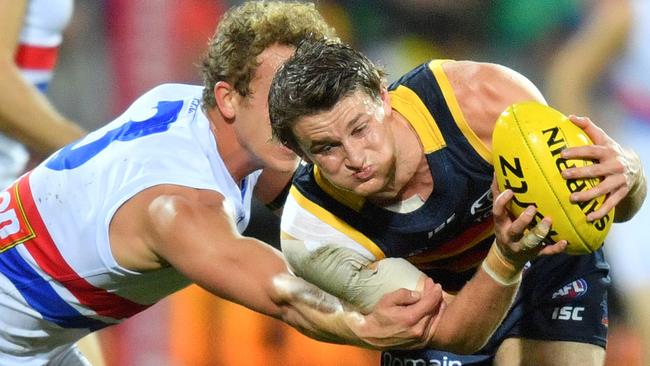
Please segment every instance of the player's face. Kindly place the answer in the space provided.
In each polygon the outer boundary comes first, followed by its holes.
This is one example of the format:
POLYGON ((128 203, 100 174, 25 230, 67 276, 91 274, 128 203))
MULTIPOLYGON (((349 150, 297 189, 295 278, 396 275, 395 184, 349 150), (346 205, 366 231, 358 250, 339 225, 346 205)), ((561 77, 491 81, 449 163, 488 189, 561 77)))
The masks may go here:
POLYGON ((250 83, 251 94, 241 100, 237 113, 237 118, 235 125, 240 143, 255 156, 260 166, 282 171, 293 171, 297 163, 297 157, 291 150, 272 140, 272 136, 268 106, 268 97, 271 81, 279 66, 287 60, 294 52, 294 48, 282 45, 273 45, 261 53, 257 59, 259 65, 253 78, 250 83))
POLYGON ((318 114, 301 118, 295 125, 293 130, 304 153, 321 171, 325 178, 337 186, 364 196, 372 196, 389 190, 394 179, 395 167, 395 149, 390 127, 385 119, 391 108, 385 99, 375 100, 361 92, 356 92, 338 102, 331 110, 318 114))

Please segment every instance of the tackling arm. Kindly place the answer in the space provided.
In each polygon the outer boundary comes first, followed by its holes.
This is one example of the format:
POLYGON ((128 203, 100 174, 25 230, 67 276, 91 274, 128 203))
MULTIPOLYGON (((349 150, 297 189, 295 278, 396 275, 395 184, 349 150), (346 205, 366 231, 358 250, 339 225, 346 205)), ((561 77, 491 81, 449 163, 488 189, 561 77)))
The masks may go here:
POLYGON ((141 211, 146 218, 140 227, 146 232, 143 240, 157 258, 156 262, 170 265, 203 288, 218 296, 245 306, 253 310, 281 319, 311 337, 331 342, 351 344, 372 348, 420 346, 429 334, 432 311, 440 301, 440 290, 431 284, 425 290, 426 298, 420 299, 420 295, 407 291, 398 291, 386 297, 372 313, 365 315, 352 310, 336 298, 290 274, 281 253, 269 245, 255 239, 241 236, 237 231, 220 194, 210 191, 203 191, 174 186, 157 186, 144 193, 150 195, 141 211))

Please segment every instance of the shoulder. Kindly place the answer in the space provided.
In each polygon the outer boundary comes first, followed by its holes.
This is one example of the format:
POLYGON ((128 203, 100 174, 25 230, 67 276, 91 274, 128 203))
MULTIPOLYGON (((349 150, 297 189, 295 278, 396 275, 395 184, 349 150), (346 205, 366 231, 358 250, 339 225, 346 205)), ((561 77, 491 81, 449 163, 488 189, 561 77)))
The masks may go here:
POLYGON ((470 61, 457 61, 444 63, 443 68, 454 90, 457 94, 463 92, 466 97, 489 97, 489 101, 508 103, 503 109, 508 105, 525 100, 529 100, 533 99, 543 101, 544 98, 537 87, 526 77, 520 73, 506 66, 493 63, 470 61))
POLYGON ((156 86, 144 93, 138 100, 149 100, 153 99, 158 100, 190 100, 193 98, 201 98, 203 87, 198 85, 183 84, 175 83, 165 83, 156 86))
POLYGON ((132 270, 142 271, 160 268, 168 264, 167 253, 182 250, 182 244, 194 235, 202 225, 227 226, 230 221, 224 202, 224 197, 217 192, 166 184, 150 187, 136 194, 118 209, 110 225, 111 247, 117 261, 123 266, 132 270))
POLYGON ((199 86, 182 84, 161 84, 150 89, 136 98, 122 114, 113 121, 115 123, 124 123, 130 120, 139 122, 146 121, 158 125, 168 125, 180 119, 186 118, 193 119, 200 107, 202 92, 203 88, 199 86))
POLYGON ((170 184, 162 184, 150 188, 138 194, 142 204, 140 208, 146 221, 161 234, 172 234, 183 226, 193 226, 203 223, 207 223, 219 216, 223 216, 227 221, 233 218, 225 196, 218 191, 207 189, 202 189, 170 184))
POLYGON ((455 61, 443 63, 443 68, 453 90, 459 106, 470 128, 477 134, 480 139, 489 145, 491 141, 491 134, 495 123, 500 114, 511 104, 527 101, 536 101, 546 105, 545 99, 537 87, 526 77, 520 73, 506 66, 493 63, 470 61, 455 61))

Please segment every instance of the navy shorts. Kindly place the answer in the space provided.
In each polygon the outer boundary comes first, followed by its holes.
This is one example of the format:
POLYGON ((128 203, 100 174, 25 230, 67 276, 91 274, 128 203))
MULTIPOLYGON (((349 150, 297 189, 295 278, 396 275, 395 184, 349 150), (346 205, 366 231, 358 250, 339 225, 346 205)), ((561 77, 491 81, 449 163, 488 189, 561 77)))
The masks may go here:
POLYGON ((525 270, 520 288, 512 307, 503 322, 482 350, 473 355, 460 355, 435 350, 401 351, 387 351, 382 353, 382 366, 426 366, 435 365, 446 366, 491 365, 495 354, 502 341, 512 337, 551 341, 569 341, 606 346, 608 318, 607 301, 607 291, 610 285, 609 268, 601 249, 591 255, 573 256, 563 254, 538 258, 525 270))

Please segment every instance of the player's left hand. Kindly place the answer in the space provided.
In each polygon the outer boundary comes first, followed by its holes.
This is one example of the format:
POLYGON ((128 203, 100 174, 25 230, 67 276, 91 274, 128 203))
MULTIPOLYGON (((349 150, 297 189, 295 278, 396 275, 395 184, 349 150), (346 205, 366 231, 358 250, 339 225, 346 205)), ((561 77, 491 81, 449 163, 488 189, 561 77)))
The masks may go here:
POLYGON ((392 348, 405 349, 421 349, 429 345, 433 337, 442 312, 445 306, 442 288, 440 284, 436 284, 428 277, 424 282, 422 293, 405 289, 401 289, 384 295, 370 313, 364 316, 364 320, 355 324, 349 323, 357 335, 367 344, 378 349, 388 349, 392 348))
POLYGON ((562 175, 565 179, 600 178, 601 182, 590 190, 572 193, 571 202, 584 202, 605 195, 606 199, 600 208, 587 215, 587 221, 593 221, 602 218, 622 200, 623 200, 640 178, 641 164, 639 157, 634 151, 623 148, 587 117, 579 117, 571 114, 569 118, 574 124, 583 129, 592 141, 594 145, 589 145, 569 148, 562 151, 561 156, 565 159, 586 159, 593 160, 594 164, 588 166, 571 168, 563 171, 562 175))

